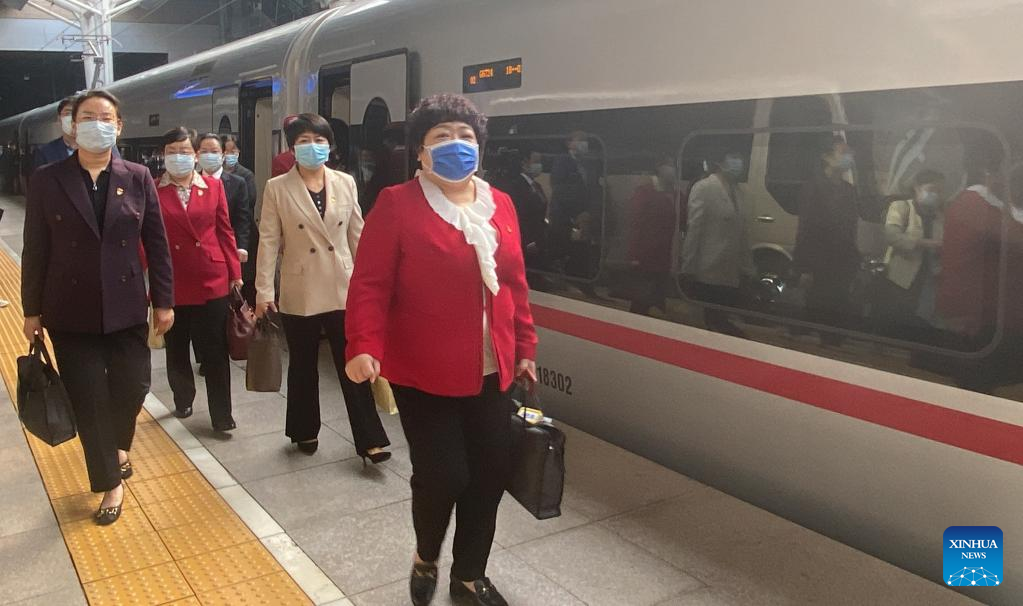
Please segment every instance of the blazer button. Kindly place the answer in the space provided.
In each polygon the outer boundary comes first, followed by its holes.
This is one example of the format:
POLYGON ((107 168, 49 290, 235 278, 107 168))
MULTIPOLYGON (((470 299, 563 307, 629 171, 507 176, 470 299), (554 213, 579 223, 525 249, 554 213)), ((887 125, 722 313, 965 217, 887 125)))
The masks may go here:
POLYGON ((61 222, 62 220, 62 216, 61 214, 57 214, 55 215, 55 219, 57 222, 61 222))
POLYGON ((121 247, 126 247, 127 243, 126 240, 122 240, 120 243, 121 247))
POLYGON ((127 277, 126 275, 122 275, 121 277, 121 281, 123 282, 127 282, 127 277))
POLYGON ((332 252, 336 249, 332 246, 331 246, 327 249, 331 252, 332 252))
POLYGON ((300 229, 304 229, 304 225, 303 224, 299 224, 298 227, 300 229))
POLYGON ((200 241, 196 241, 195 243, 195 247, 201 247, 201 243, 200 241))
POLYGON ((71 280, 71 284, 74 286, 76 286, 78 284, 78 280, 76 278, 72 278, 71 280))
POLYGON ((338 226, 342 226, 343 225, 343 221, 339 221, 338 226))
POLYGON ((177 243, 174 247, 175 250, 180 250, 180 245, 177 245, 177 243))
POLYGON ((315 253, 316 251, 316 249, 315 248, 311 248, 310 251, 310 253, 315 253))
POLYGON ((72 241, 71 240, 70 245, 72 248, 77 248, 78 244, 77 241, 72 241))

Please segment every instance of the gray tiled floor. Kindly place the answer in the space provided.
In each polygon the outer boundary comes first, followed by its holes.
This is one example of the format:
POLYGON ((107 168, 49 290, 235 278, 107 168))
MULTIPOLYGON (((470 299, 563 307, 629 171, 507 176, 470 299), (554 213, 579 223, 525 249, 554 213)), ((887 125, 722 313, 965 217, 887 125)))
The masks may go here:
MULTIPOLYGON (((567 426, 567 475, 562 518, 537 522, 509 497, 500 508, 495 546, 487 572, 514 606, 572 606, 612 604, 619 606, 707 606, 816 604, 970 604, 966 598, 705 486, 567 426)), ((356 606, 397 606, 407 604, 407 576, 413 548, 408 481, 412 471, 398 417, 384 417, 395 458, 384 465, 364 468, 355 453, 336 375, 323 354, 319 371, 324 424, 319 451, 311 457, 296 453, 283 433, 286 402, 280 394, 251 394, 244 390, 243 363, 232 369, 235 417, 240 427, 228 437, 211 432, 202 380, 197 378, 196 414, 184 424, 356 606)), ((36 517, 11 517, 10 536, 0 524, 0 602, 31 598, 33 604, 83 604, 59 532, 36 517), (49 580, 46 597, 32 591, 41 576, 49 580)), ((16 469, 25 463, 18 451, 0 447, 0 469, 8 481, 33 483, 16 469)), ((21 208, 0 197, 0 205, 8 209, 0 233, 7 243, 19 243, 21 208)), ((167 384, 163 352, 153 352, 153 392, 171 408, 174 404, 167 384)), ((0 446, 10 445, 18 424, 4 416, 0 405, 0 446)), ((451 557, 442 554, 441 584, 435 604, 449 606, 446 587, 451 557)), ((9 506, 0 496, 0 515, 9 506)))

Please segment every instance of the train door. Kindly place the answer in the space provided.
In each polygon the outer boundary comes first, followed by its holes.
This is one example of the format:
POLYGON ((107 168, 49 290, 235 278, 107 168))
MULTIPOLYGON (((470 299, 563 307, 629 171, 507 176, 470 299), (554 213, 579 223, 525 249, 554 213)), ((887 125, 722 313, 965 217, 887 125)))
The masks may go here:
POLYGON ((265 182, 271 177, 271 163, 274 151, 273 140, 275 127, 273 114, 272 79, 265 79, 244 83, 239 90, 239 107, 240 163, 249 168, 255 173, 257 188, 257 210, 265 182))
POLYGON ((353 158, 350 142, 351 108, 351 64, 322 68, 319 75, 319 113, 330 123, 335 139, 335 150, 332 158, 335 169, 350 170, 357 163, 358 157, 353 158))

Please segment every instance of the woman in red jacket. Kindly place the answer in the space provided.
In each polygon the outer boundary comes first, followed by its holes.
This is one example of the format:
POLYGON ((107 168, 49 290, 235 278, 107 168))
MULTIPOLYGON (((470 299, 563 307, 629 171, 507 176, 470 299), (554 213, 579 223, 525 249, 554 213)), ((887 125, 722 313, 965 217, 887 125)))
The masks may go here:
POLYGON ((507 604, 484 574, 495 530, 497 512, 510 468, 510 404, 505 393, 517 375, 535 381, 536 336, 530 311, 517 218, 510 198, 474 176, 486 134, 486 119, 468 100, 456 95, 439 95, 422 100, 408 120, 408 149, 416 149, 423 170, 417 178, 381 192, 363 232, 348 296, 347 335, 347 374, 357 383, 383 376, 392 383, 412 461, 413 520, 418 544, 409 586, 413 604, 429 604, 436 586, 438 557, 453 507, 457 510, 450 591, 456 603, 494 605, 507 604))
POLYGON ((163 136, 165 172, 158 183, 158 193, 169 244, 175 278, 175 326, 165 335, 168 377, 175 401, 174 415, 179 418, 190 417, 196 392, 190 357, 190 342, 194 334, 196 347, 203 360, 212 425, 215 431, 230 431, 236 427, 232 414, 230 368, 228 360, 226 325, 229 306, 229 288, 242 285, 239 259, 222 182, 218 179, 202 176, 195 171, 195 133, 179 126, 163 136))

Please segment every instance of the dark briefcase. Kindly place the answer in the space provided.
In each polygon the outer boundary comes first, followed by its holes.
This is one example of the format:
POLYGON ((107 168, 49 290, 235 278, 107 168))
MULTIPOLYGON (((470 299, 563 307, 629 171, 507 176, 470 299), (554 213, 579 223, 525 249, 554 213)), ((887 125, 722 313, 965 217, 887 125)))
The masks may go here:
POLYGON ((539 405, 532 388, 516 382, 510 394, 515 405, 511 415, 513 454, 512 470, 508 492, 528 511, 536 518, 542 520, 560 516, 565 472, 564 458, 565 450, 565 434, 548 422, 531 424, 522 416, 517 416, 519 406, 540 410, 539 405))
POLYGON ((253 311, 243 297, 239 288, 235 287, 231 292, 230 311, 227 328, 227 337, 229 356, 233 361, 247 360, 249 347, 255 330, 256 320, 253 311))
POLYGON ((39 439, 52 446, 56 446, 75 437, 76 431, 71 403, 61 380, 51 361, 49 353, 41 337, 37 337, 30 347, 28 355, 17 358, 18 379, 17 400, 19 417, 27 430, 39 439))
POLYGON ((279 321, 276 315, 268 311, 263 317, 257 320, 253 334, 248 347, 248 355, 246 369, 246 387, 248 391, 259 392, 279 392, 282 385, 282 362, 281 331, 279 321))

